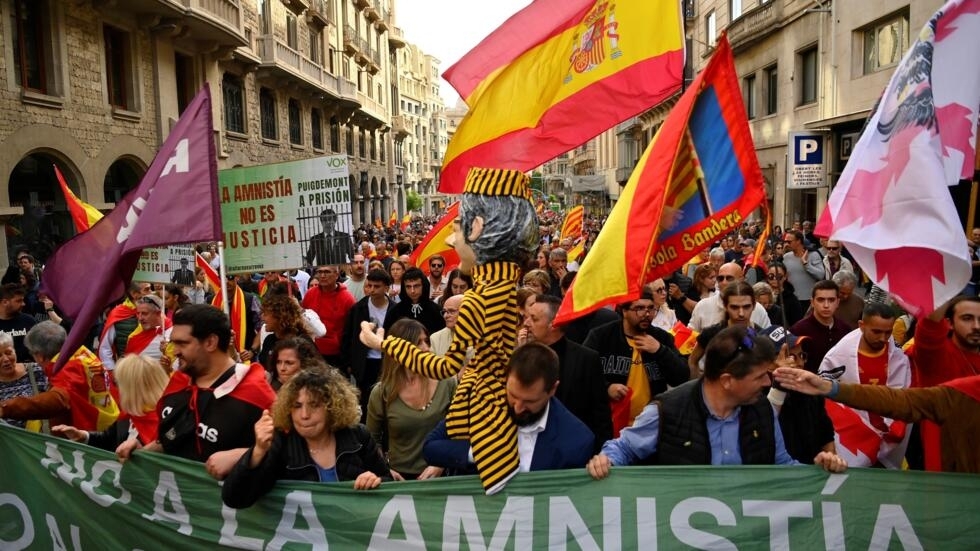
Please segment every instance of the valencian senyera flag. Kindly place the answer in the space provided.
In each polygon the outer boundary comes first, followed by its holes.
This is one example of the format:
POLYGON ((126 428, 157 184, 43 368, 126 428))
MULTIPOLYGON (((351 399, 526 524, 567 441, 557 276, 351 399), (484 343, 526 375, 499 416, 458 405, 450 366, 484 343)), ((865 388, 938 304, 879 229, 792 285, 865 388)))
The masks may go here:
POLYGON ((973 176, 980 89, 980 69, 974 56, 980 49, 980 0, 953 0, 940 9, 924 27, 896 70, 842 173, 814 232, 842 242, 875 284, 886 290, 914 314, 929 314, 959 293, 971 279, 968 244, 948 187, 973 176))
POLYGON ((738 228, 744 219, 765 200, 764 183, 750 133, 728 38, 722 35, 707 65, 681 97, 640 159, 592 248, 603 255, 586 257, 556 316, 556 323, 563 323, 604 306, 637 299, 644 283, 670 274, 722 236, 738 228))
POLYGON ((210 93, 207 84, 186 108, 160 149, 137 187, 126 195, 111 212, 89 229, 59 247, 47 261, 43 289, 65 313, 75 321, 54 369, 59 369, 80 345, 102 310, 113 301, 123 296, 134 272, 143 248, 170 244, 220 240, 221 224, 217 190, 217 170, 210 93))
POLYGON ((438 254, 444 257, 445 261, 444 273, 447 273, 459 265, 459 257, 457 252, 445 242, 454 232, 454 222, 459 214, 459 202, 457 201, 448 207, 446 212, 427 234, 423 240, 414 250, 410 258, 411 264, 420 268, 424 273, 429 274, 428 260, 431 256, 438 254))
POLYGON ((54 165, 54 171, 60 186, 75 228, 77 234, 86 231, 104 216, 100 211, 91 205, 80 200, 70 189, 58 167, 54 165))
POLYGON ((582 237, 583 231, 583 226, 584 206, 578 205, 568 211, 565 216, 562 227, 560 237, 561 240, 568 238, 578 239, 582 237))
POLYGON ((470 108, 447 147, 439 189, 443 193, 461 193, 467 171, 473 167, 494 167, 527 171, 585 142, 614 125, 669 98, 681 88, 684 60, 684 34, 678 0, 536 0, 504 23, 443 74, 470 108))

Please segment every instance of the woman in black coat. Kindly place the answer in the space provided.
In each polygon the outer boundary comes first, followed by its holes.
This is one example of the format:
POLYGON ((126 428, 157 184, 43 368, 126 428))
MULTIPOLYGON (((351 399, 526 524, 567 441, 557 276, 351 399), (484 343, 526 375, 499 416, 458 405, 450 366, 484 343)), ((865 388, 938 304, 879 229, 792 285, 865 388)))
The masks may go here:
POLYGON ((267 410, 255 425, 256 443, 242 457, 223 483, 222 496, 224 503, 232 508, 247 508, 270 491, 278 479, 319 482, 354 481, 354 489, 374 489, 384 480, 391 480, 390 470, 379 448, 363 425, 358 424, 360 414, 356 390, 344 376, 332 369, 313 369, 300 372, 281 388, 271 414, 267 410))

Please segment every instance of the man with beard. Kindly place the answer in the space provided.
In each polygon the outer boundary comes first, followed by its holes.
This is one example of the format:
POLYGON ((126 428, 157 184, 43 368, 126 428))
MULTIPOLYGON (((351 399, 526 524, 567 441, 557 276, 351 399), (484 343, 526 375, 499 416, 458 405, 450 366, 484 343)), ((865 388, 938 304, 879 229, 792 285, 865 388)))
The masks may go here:
POLYGON ((359 301, 365 297, 366 265, 366 260, 364 254, 355 254, 350 266, 349 275, 344 284, 356 301, 359 301))
POLYGON ((687 381, 690 376, 689 369, 677 350, 671 335, 665 331, 650 324, 655 308, 652 294, 644 289, 639 299, 619 305, 617 309, 623 318, 592 330, 583 345, 597 352, 602 363, 607 393, 614 411, 625 409, 626 404, 620 402, 628 400, 628 420, 614 414, 614 431, 630 424, 654 396, 667 390, 668 385, 677 386, 687 381))
MULTIPOLYGON (((189 305, 175 314, 171 336, 179 369, 173 376, 157 405, 160 422, 158 428, 159 441, 147 445, 147 449, 206 463, 207 472, 219 480, 225 477, 244 452, 254 444, 254 425, 274 401, 275 395, 266 379, 265 371, 261 364, 236 363, 230 356, 231 326, 228 316, 216 308, 205 305, 189 305)), ((124 461, 139 444, 134 440, 130 440, 116 451, 124 461)))
MULTIPOLYGON (((908 388, 911 383, 911 372, 908 358, 892 339, 891 335, 896 313, 890 306, 879 303, 867 303, 858 328, 848 334, 824 356, 817 374, 825 378, 836 380, 841 383, 883 385, 893 388, 908 388)), ((845 406, 835 407, 828 403, 828 410, 838 436, 838 449, 854 466, 882 466, 893 469, 901 469, 908 442, 906 423, 861 410, 856 410, 845 406)))
MULTIPOLYGON (((588 462, 587 471, 595 480, 607 477, 612 466, 623 466, 644 462, 662 465, 783 465, 799 464, 786 452, 779 423, 770 404, 761 391, 770 385, 769 369, 778 355, 768 336, 751 336, 745 327, 730 327, 721 331, 707 347, 704 377, 690 381, 659 396, 657 400, 646 407, 631 427, 624 429, 619 438, 605 442, 601 452, 588 462)), ((814 463, 831 472, 843 472, 847 464, 836 454, 822 450, 814 459, 814 463)))
MULTIPOLYGON (((910 352, 913 360, 913 387, 929 387, 945 384, 952 380, 980 374, 980 297, 958 296, 929 315, 918 319, 915 335, 915 343, 910 352)), ((943 463, 940 445, 940 430, 936 424, 927 421, 920 424, 925 471, 940 471, 943 463)))
MULTIPOLYGON (((506 397, 510 417, 518 427, 519 472, 580 468, 585 464, 593 450, 594 437, 592 431, 562 405, 555 395, 559 382, 559 358, 551 348, 541 343, 528 343, 518 348, 509 360, 506 383, 506 397)), ((451 469, 460 474, 474 471, 472 452, 468 441, 450 439, 447 434, 445 421, 441 421, 426 439, 423 452, 428 464, 451 469)))
POLYGON ((448 278, 444 273, 446 261, 442 255, 437 254, 430 257, 428 261, 430 272, 428 277, 430 290, 429 297, 432 301, 437 301, 442 295, 446 289, 448 278))

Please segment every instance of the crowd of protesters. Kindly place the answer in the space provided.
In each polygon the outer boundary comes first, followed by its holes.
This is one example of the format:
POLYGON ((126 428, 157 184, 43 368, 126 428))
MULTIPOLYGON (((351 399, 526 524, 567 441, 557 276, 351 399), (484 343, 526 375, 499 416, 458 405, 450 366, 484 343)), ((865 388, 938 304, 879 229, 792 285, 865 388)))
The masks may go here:
MULTIPOLYGON (((973 284, 947 305, 919 320, 906 315, 880 289, 870 286, 857 263, 838 242, 814 237, 809 221, 765 233, 762 222, 748 222, 672 274, 647 284, 640 297, 560 326, 553 324, 562 298, 590 250, 604 220, 586 215, 581 242, 560 238, 560 215, 540 216, 541 248, 523 269, 518 293, 519 333, 506 373, 508 411, 517 426, 521 471, 584 468, 595 478, 607 477, 613 467, 632 464, 816 464, 836 473, 848 468, 842 424, 859 420, 876 432, 881 445, 864 466, 980 472, 980 454, 969 432, 980 411, 980 338, 980 302, 973 284), (697 333, 692 352, 682 354, 676 335, 689 327, 697 333), (852 406, 855 417, 836 414, 824 397, 852 406)), ((169 286, 133 282, 122 302, 112 308, 60 372, 51 370, 71 323, 39 288, 44 268, 26 251, 19 252, 0 289, 0 419, 113 451, 125 462, 137 450, 162 452, 202 462, 210 475, 224 480, 223 499, 232 507, 249 507, 279 479, 352 482, 365 491, 387 482, 475 473, 471 445, 448 437, 445 419, 458 379, 434 380, 415 373, 359 341, 360 322, 369 322, 427 351, 444 354, 452 337, 462 297, 475 283, 438 254, 413 267, 411 254, 439 218, 417 218, 408 228, 363 226, 353 230, 349 261, 284 272, 230 275, 224 289, 233 299, 231 317, 210 304, 215 294, 200 272, 183 265, 169 286)), ((218 261, 213 243, 197 247, 206 261, 218 261)), ((980 230, 973 230, 971 244, 980 249, 980 230)))

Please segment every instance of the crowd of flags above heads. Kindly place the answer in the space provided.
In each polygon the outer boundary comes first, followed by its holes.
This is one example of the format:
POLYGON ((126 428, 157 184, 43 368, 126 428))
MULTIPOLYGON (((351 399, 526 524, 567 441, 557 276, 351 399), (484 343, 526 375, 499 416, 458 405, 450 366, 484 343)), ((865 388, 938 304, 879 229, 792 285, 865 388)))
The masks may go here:
MULTIPOLYGON (((590 139, 597 134, 675 95, 681 88, 684 58, 683 29, 678 1, 665 0, 536 0, 512 17, 445 73, 470 108, 448 148, 439 191, 458 194, 467 170, 474 166, 530 170, 590 139)), ((818 223, 817 232, 843 242, 878 285, 896 296, 915 313, 929 312, 956 294, 970 278, 965 239, 946 186, 970 174, 976 149, 977 112, 980 107, 980 73, 967 57, 980 50, 980 0, 951 0, 931 19, 903 59, 856 147, 818 223), (910 258, 920 262, 928 281, 899 267, 910 258), (928 109, 909 109, 910 101, 928 109)), ((555 320, 563 323, 606 305, 636 299, 643 283, 669 273, 715 241, 717 227, 733 229, 766 199, 727 38, 721 37, 707 66, 682 95, 638 163, 593 247, 602 254, 587 257, 555 320)), ((187 108, 137 187, 106 217, 74 196, 57 174, 79 235, 58 249, 48 261, 45 290, 81 328, 88 327, 105 305, 122 296, 142 248, 181 242, 213 241, 221 236, 210 94, 205 88, 187 108), (84 290, 67 273, 92 273, 84 290), (188 208, 167 209, 175 203, 188 208)), ((444 245, 459 207, 456 202, 425 239, 411 259, 426 270, 428 257, 454 254, 444 245)), ((581 240, 581 209, 565 221, 581 240)), ((83 336, 72 333, 64 350, 77 348, 83 336)), ((402 221, 403 230, 412 221, 409 213, 402 221)), ((393 212, 388 226, 398 223, 393 212)))

